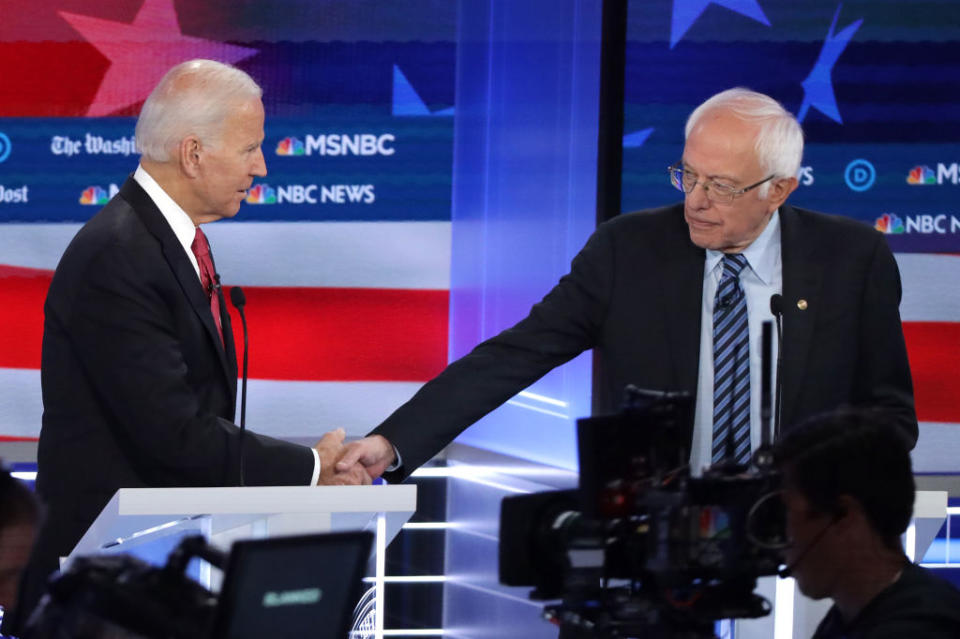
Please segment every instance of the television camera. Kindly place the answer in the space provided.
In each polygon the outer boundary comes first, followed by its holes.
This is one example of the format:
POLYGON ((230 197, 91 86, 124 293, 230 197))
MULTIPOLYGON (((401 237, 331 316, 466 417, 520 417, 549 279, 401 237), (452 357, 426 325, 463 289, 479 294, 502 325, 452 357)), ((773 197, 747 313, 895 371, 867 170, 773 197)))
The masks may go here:
POLYGON ((780 475, 773 465, 770 399, 770 323, 764 327, 762 443, 747 466, 727 460, 696 473, 688 465, 693 426, 693 402, 691 394, 640 390, 629 386, 622 410, 617 414, 578 420, 579 489, 506 497, 501 507, 499 579, 508 586, 533 586, 530 599, 552 601, 544 610, 545 617, 561 627, 560 639, 642 637, 713 638, 716 620, 760 617, 771 613, 770 602, 753 592, 759 577, 779 574, 786 542, 784 509, 780 497, 780 475))

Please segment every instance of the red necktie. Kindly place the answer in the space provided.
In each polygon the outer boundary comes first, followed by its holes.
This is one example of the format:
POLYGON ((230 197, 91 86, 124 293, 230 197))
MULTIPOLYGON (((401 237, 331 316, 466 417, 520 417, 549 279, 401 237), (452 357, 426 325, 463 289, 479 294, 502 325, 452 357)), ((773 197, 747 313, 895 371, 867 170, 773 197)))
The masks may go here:
POLYGON ((197 226, 195 237, 191 247, 199 265, 201 284, 209 299, 211 311, 223 345, 223 332, 220 311, 220 298, 215 289, 220 285, 216 281, 214 269, 208 241, 201 229, 197 226))

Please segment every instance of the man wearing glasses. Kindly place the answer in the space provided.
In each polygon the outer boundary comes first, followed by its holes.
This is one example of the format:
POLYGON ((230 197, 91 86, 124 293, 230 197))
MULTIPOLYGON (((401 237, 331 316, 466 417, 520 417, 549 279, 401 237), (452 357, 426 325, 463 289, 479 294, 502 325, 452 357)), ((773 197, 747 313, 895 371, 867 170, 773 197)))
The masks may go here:
POLYGON ((785 428, 808 416, 846 404, 875 406, 889 410, 913 443, 918 435, 911 379, 898 308, 902 290, 897 265, 882 235, 860 222, 799 209, 784 203, 796 188, 804 138, 797 120, 771 97, 744 89, 731 89, 709 99, 690 114, 682 159, 668 169, 671 183, 684 194, 683 204, 620 216, 600 226, 573 261, 571 270, 520 323, 483 343, 445 370, 365 438, 349 445, 338 467, 361 462, 373 477, 385 472, 390 481, 402 480, 468 426, 555 367, 592 347, 603 371, 599 405, 608 412, 617 409, 626 384, 650 389, 691 391, 697 399, 690 461, 694 473, 713 463, 747 464, 760 441, 760 334, 762 321, 772 319, 771 296, 781 295, 783 322, 781 421, 785 428))

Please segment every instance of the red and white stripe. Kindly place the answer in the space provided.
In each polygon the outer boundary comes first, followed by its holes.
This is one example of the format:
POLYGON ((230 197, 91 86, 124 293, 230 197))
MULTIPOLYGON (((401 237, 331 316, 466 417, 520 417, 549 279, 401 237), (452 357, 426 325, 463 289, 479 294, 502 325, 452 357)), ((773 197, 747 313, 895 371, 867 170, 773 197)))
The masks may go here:
MULTIPOLYGON (((219 223, 207 228, 224 283, 245 286, 251 346, 248 422, 252 428, 280 436, 309 439, 337 425, 354 435, 364 434, 446 364, 450 241, 449 222, 357 222, 281 223, 219 223)), ((960 281, 960 255, 901 254, 897 256, 903 282, 902 312, 922 432, 917 458, 920 471, 950 467, 960 413, 954 390, 960 386, 960 296, 948 291, 951 282, 960 281)), ((39 431, 41 409, 39 374, 43 298, 60 254, 80 225, 70 224, 7 224, 0 238, 0 427, 0 436, 34 439, 39 431)))
MULTIPOLYGON (((248 391, 248 425, 258 431, 285 437, 313 439, 339 425, 356 435, 366 433, 446 365, 449 294, 450 222, 344 222, 340 223, 225 223, 208 226, 208 233, 224 284, 244 286, 250 334, 250 385, 248 391)), ((7 224, 0 239, 0 334, 0 434, 9 438, 37 438, 41 413, 39 371, 44 297, 60 255, 80 226, 75 224, 7 224)), ((237 346, 243 349, 239 317, 232 309, 237 346)))

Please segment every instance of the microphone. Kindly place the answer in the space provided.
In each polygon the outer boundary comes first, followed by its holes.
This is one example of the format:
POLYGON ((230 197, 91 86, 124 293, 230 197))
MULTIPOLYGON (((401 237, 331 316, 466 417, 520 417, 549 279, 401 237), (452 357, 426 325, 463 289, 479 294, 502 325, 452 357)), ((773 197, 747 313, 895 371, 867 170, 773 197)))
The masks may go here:
POLYGON ((782 330, 783 306, 783 297, 779 294, 773 294, 770 299, 770 309, 776 321, 777 337, 777 353, 776 374, 774 394, 775 400, 775 405, 773 418, 774 432, 774 442, 779 438, 781 426, 782 366, 782 353, 783 349, 782 330))
POLYGON ((239 449, 239 486, 245 486, 244 473, 245 452, 244 448, 245 436, 245 407, 248 371, 248 332, 244 309, 246 302, 245 296, 240 286, 233 286, 230 290, 230 300, 239 313, 242 321, 244 350, 242 368, 241 405, 239 449))
POLYGON ((760 450, 764 451, 764 456, 758 455, 758 460, 763 459, 764 465, 772 462, 772 457, 767 457, 771 443, 771 359, 772 337, 772 321, 766 320, 762 322, 761 343, 761 404, 760 408, 761 442, 760 450))
POLYGON ((842 514, 838 514, 831 519, 817 534, 811 542, 805 546, 795 560, 777 571, 777 576, 781 578, 786 578, 791 576, 793 572, 822 539, 829 530, 841 520, 842 514))

